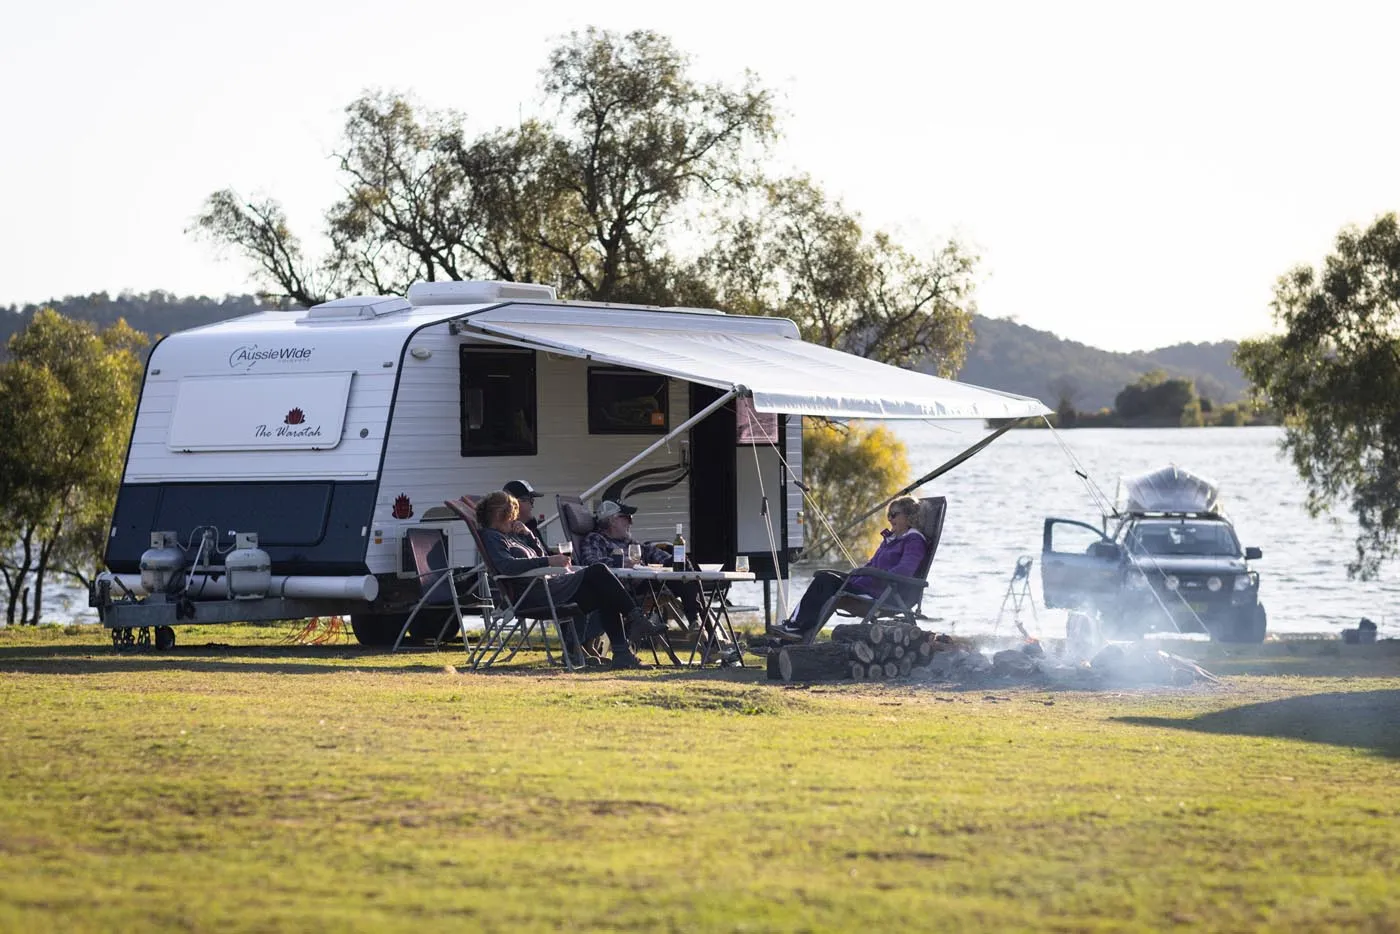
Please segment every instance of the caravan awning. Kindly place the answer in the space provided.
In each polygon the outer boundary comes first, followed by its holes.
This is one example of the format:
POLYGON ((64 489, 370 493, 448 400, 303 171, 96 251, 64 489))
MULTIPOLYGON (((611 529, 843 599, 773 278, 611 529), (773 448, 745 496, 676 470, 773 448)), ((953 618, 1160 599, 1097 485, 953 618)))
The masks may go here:
POLYGON ((905 370, 799 340, 794 324, 784 319, 693 313, 672 314, 618 309, 565 309, 513 306, 466 317, 458 322, 464 330, 520 346, 662 374, 727 390, 734 389, 750 394, 756 411, 842 418, 907 419, 1000 419, 1043 415, 1050 412, 1039 400, 905 370))

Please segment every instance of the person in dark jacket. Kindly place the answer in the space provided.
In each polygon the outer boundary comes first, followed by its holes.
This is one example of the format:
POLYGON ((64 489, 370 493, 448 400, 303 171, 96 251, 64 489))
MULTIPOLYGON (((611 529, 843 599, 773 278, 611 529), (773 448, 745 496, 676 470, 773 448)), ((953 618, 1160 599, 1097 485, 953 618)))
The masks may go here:
MULTIPOLYGON (((669 569, 672 562, 671 544, 667 543, 639 542, 632 537, 632 526, 637 507, 604 500, 595 511, 596 528, 581 543, 578 557, 580 565, 605 564, 615 569, 633 566, 634 562, 627 556, 629 545, 638 544, 641 553, 640 564, 664 564, 669 569)), ((693 630, 697 624, 700 608, 700 587, 696 581, 670 581, 664 586, 681 600, 684 613, 693 630)))
MULTIPOLYGON (((916 498, 905 496, 890 502, 887 514, 890 527, 882 531, 882 542, 864 567, 875 568, 906 576, 912 576, 928 552, 929 542, 915 526, 921 504, 916 498)), ((831 570, 818 570, 795 610, 787 620, 769 630, 770 634, 785 640, 800 640, 815 627, 822 624, 821 611, 828 600, 844 587, 846 591, 876 596, 884 590, 886 583, 868 575, 862 575, 859 568, 847 573, 831 570)))
MULTIPOLYGON (((639 639, 662 633, 664 629, 646 616, 610 569, 604 565, 594 565, 580 570, 572 568, 568 555, 546 555, 535 541, 521 535, 518 526, 519 505, 513 496, 502 491, 490 494, 477 503, 476 518, 487 557, 499 574, 510 575, 549 566, 567 568, 567 573, 549 577, 544 581, 555 604, 574 603, 583 615, 597 611, 612 645, 612 667, 619 668, 641 668, 640 661, 629 647, 628 638, 639 639), (624 618, 629 629, 624 630, 624 618)), ((535 609, 547 604, 542 594, 538 604, 530 604, 535 609)), ((574 620, 576 629, 584 623, 581 617, 574 620)))
POLYGON ((519 505, 519 520, 535 538, 542 552, 546 551, 546 543, 539 525, 539 517, 535 511, 536 501, 540 494, 526 480, 511 480, 504 485, 503 491, 515 497, 519 505))

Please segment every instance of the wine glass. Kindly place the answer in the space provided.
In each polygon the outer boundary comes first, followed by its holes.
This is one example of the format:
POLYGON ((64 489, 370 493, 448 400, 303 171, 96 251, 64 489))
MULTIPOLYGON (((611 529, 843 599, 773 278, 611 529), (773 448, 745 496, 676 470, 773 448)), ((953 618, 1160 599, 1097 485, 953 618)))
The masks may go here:
POLYGON ((627 556, 631 561, 633 566, 641 564, 642 552, 641 544, 633 542, 628 545, 627 556))
POLYGON ((572 540, 564 540, 559 543, 558 548, 558 554, 571 557, 573 552, 572 540))

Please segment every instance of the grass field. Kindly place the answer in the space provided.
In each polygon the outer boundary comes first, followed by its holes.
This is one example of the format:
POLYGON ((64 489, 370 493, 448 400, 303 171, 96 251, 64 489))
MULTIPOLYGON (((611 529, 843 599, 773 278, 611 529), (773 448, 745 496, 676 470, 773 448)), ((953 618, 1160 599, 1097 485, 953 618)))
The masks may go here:
POLYGON ((1190 646, 1224 686, 1087 692, 1006 685, 770 685, 760 670, 566 674, 526 664, 479 675, 459 672, 461 649, 383 655, 348 646, 278 646, 290 628, 184 628, 172 653, 114 653, 101 629, 0 631, 0 929, 9 931, 166 930, 303 930, 374 931, 568 929, 812 931, 918 929, 1400 929, 1400 656, 1378 647, 1296 642, 1227 654, 1209 644, 1190 646))

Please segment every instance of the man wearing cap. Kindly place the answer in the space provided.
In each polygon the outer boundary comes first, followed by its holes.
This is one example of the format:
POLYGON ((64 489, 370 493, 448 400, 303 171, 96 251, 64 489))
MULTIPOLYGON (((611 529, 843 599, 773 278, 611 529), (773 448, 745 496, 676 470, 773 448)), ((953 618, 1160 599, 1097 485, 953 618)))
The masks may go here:
POLYGON ((503 490, 513 496, 519 502, 520 522, 524 527, 534 538, 541 552, 546 552, 543 535, 538 525, 539 519, 534 509, 535 501, 539 494, 526 480, 511 480, 504 485, 503 490))

